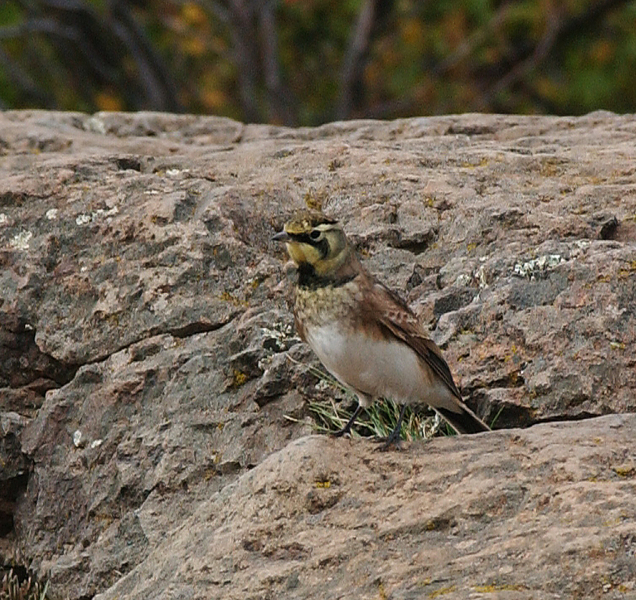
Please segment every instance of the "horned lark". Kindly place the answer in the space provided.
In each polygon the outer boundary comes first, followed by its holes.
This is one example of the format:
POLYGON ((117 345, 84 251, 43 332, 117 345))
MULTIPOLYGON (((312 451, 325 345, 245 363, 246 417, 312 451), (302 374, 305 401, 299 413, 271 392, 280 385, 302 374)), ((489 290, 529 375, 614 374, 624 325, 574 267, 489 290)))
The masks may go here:
POLYGON ((297 266, 298 276, 294 313, 296 326, 302 340, 308 343, 329 372, 358 396, 359 404, 350 420, 335 436, 348 433, 362 408, 367 407, 377 398, 390 398, 402 405, 397 425, 387 440, 387 446, 399 439, 400 429, 406 405, 425 402, 441 415, 458 433, 476 433, 490 430, 464 403, 440 350, 426 334, 414 313, 399 297, 371 276, 361 263, 338 222, 317 212, 303 212, 285 224, 283 231, 274 236, 273 240, 285 242, 288 253, 297 266))

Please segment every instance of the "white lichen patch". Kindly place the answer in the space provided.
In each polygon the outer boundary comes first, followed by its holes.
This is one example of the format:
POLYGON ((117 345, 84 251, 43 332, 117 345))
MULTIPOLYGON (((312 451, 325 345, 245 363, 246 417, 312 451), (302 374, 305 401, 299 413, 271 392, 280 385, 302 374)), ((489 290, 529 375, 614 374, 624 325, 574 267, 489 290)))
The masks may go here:
POLYGON ((514 265, 513 274, 519 277, 527 278, 533 280, 539 276, 551 270, 566 261, 561 255, 557 254, 547 254, 528 261, 519 262, 514 265))
POLYGON ((76 430, 73 434, 73 442, 74 446, 78 448, 82 446, 83 444, 82 436, 82 432, 80 430, 76 430))
POLYGON ((83 125, 84 129, 88 131, 94 132, 102 135, 106 135, 108 131, 105 123, 102 119, 97 116, 92 116, 85 121, 83 125))
POLYGON ((272 362, 273 356, 274 355, 267 355, 258 360, 257 366, 261 372, 262 371, 264 375, 265 374, 269 368, 272 362))
POLYGON ((319 379, 319 380, 315 385, 315 389, 318 391, 324 391, 331 390, 333 387, 333 383, 330 381, 326 379, 319 379))
POLYGON ((289 323, 274 323, 273 328, 265 327, 261 327, 260 330, 263 335, 262 341, 262 345, 266 353, 258 362, 259 369, 265 372, 270 368, 275 355, 286 350, 291 346, 290 341, 294 340, 300 342, 300 338, 295 335, 293 325, 289 323))
POLYGON ((167 169, 165 172, 166 177, 175 178, 182 174, 182 173, 186 174, 190 171, 187 169, 183 170, 177 169, 167 169))
POLYGON ((84 225, 91 222, 91 216, 87 214, 81 214, 76 217, 76 224, 80 226, 84 225))
POLYGON ((471 282, 472 281, 472 277, 471 276, 464 273, 459 275, 456 279, 455 284, 460 287, 468 286, 471 282))
POLYGON ((25 250, 29 248, 29 243, 32 237, 33 237, 33 233, 27 230, 23 230, 17 234, 10 240, 9 245, 13 248, 19 250, 25 250))
POLYGON ((4 213, 0 213, 0 226, 4 225, 8 223, 8 218, 6 214, 4 213))
POLYGON ((294 330, 292 324, 280 324, 274 329, 263 327, 261 328, 261 332, 265 335, 267 339, 271 340, 277 351, 284 351, 287 347, 286 341, 294 338, 294 330))
POLYGON ((57 219, 58 215, 58 209, 54 208, 48 210, 45 214, 46 218, 49 220, 53 220, 57 219))
POLYGON ((82 226, 95 221, 99 218, 110 217, 118 213, 118 207, 114 207, 108 210, 102 209, 98 209, 94 211, 89 214, 81 214, 77 216, 75 221, 78 226, 82 226))
POLYGON ((480 289, 484 289, 488 287, 487 275, 486 273, 485 266, 481 265, 474 273, 474 278, 478 284, 480 289))

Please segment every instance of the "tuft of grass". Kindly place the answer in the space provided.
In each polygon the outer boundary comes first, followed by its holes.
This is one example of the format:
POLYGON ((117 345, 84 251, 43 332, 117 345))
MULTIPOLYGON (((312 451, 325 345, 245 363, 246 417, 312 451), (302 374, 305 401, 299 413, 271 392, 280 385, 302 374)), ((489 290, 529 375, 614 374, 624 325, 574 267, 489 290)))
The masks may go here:
POLYGON ((499 410, 495 416, 493 417, 489 426, 491 429, 495 429, 495 424, 504 410, 504 406, 501 406, 499 410))
POLYGON ((5 571, 0 586, 0 600, 46 600, 48 588, 48 581, 44 582, 37 579, 34 575, 30 574, 21 579, 12 569, 5 571))
MULTIPOLYGON (((351 417, 358 403, 357 398, 351 391, 329 375, 314 367, 310 367, 310 371, 319 379, 318 387, 338 389, 346 395, 346 399, 338 403, 332 399, 309 402, 308 407, 317 431, 324 433, 333 433, 343 428, 351 417)), ((352 437, 369 437, 384 438, 390 435, 398 421, 401 406, 389 399, 377 401, 371 406, 362 411, 352 429, 352 437)), ((428 439, 440 435, 454 435, 454 432, 439 415, 427 407, 420 410, 416 407, 407 406, 401 429, 401 439, 408 440, 428 439)))
MULTIPOLYGON (((388 437, 396 426, 401 407, 390 399, 376 402, 361 413, 352 428, 352 437, 363 437, 384 438, 388 437)), ((357 405, 357 399, 353 403, 345 402, 337 403, 332 399, 324 401, 309 402, 308 409, 314 421, 316 431, 324 433, 334 433, 343 428, 351 417, 357 405)), ((408 440, 428 439, 435 436, 453 434, 452 430, 448 431, 445 423, 436 413, 420 412, 408 406, 401 426, 400 435, 401 439, 408 440)))
MULTIPOLYGON (((309 372, 319 379, 317 387, 323 390, 330 389, 337 389, 346 396, 345 400, 337 402, 332 399, 309 402, 308 407, 315 430, 321 433, 335 433, 344 427, 351 417, 358 404, 357 398, 353 392, 330 375, 313 366, 308 366, 309 372)), ((401 428, 400 438, 408 441, 443 436, 453 436, 457 435, 454 429, 432 409, 426 405, 407 406, 401 428)), ((392 432, 397 423, 401 406, 389 399, 374 402, 371 406, 361 412, 352 428, 352 437, 386 438, 392 432)), ((503 405, 491 421, 490 426, 492 429, 504 409, 503 405)), ((296 422, 299 420, 285 414, 286 419, 296 422)), ((298 362, 290 358, 294 364, 298 362)))

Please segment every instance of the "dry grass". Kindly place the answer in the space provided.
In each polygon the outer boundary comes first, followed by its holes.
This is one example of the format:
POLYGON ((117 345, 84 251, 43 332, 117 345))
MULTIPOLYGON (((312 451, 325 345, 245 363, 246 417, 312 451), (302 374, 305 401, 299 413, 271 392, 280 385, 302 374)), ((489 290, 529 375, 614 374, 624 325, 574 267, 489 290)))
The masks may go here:
POLYGON ((47 594, 48 584, 37 580, 37 578, 30 574, 23 578, 19 578, 12 568, 7 571, 5 570, 0 586, 0 600, 45 600, 47 594))
MULTIPOLYGON (((338 431, 348 422, 357 406, 357 399, 353 393, 329 375, 311 366, 312 373, 318 377, 322 388, 338 390, 346 395, 345 401, 337 402, 332 399, 310 402, 308 408, 318 432, 331 433, 338 431)), ((401 406, 390 400, 377 401, 360 414, 352 430, 353 437, 364 437, 385 438, 392 432, 397 423, 401 406)), ((407 406, 401 429, 401 439, 408 440, 428 439, 440 435, 454 435, 454 431, 428 406, 407 406)))

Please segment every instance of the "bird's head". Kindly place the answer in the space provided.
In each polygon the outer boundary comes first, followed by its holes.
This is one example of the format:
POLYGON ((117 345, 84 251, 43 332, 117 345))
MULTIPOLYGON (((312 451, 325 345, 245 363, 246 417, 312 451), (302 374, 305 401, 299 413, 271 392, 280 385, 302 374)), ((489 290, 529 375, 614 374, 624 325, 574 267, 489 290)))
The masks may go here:
POLYGON ((337 221, 315 211, 302 211, 284 225, 284 230, 273 237, 275 241, 285 242, 288 254, 300 269, 310 269, 319 277, 329 277, 343 267, 352 254, 344 231, 337 221))

